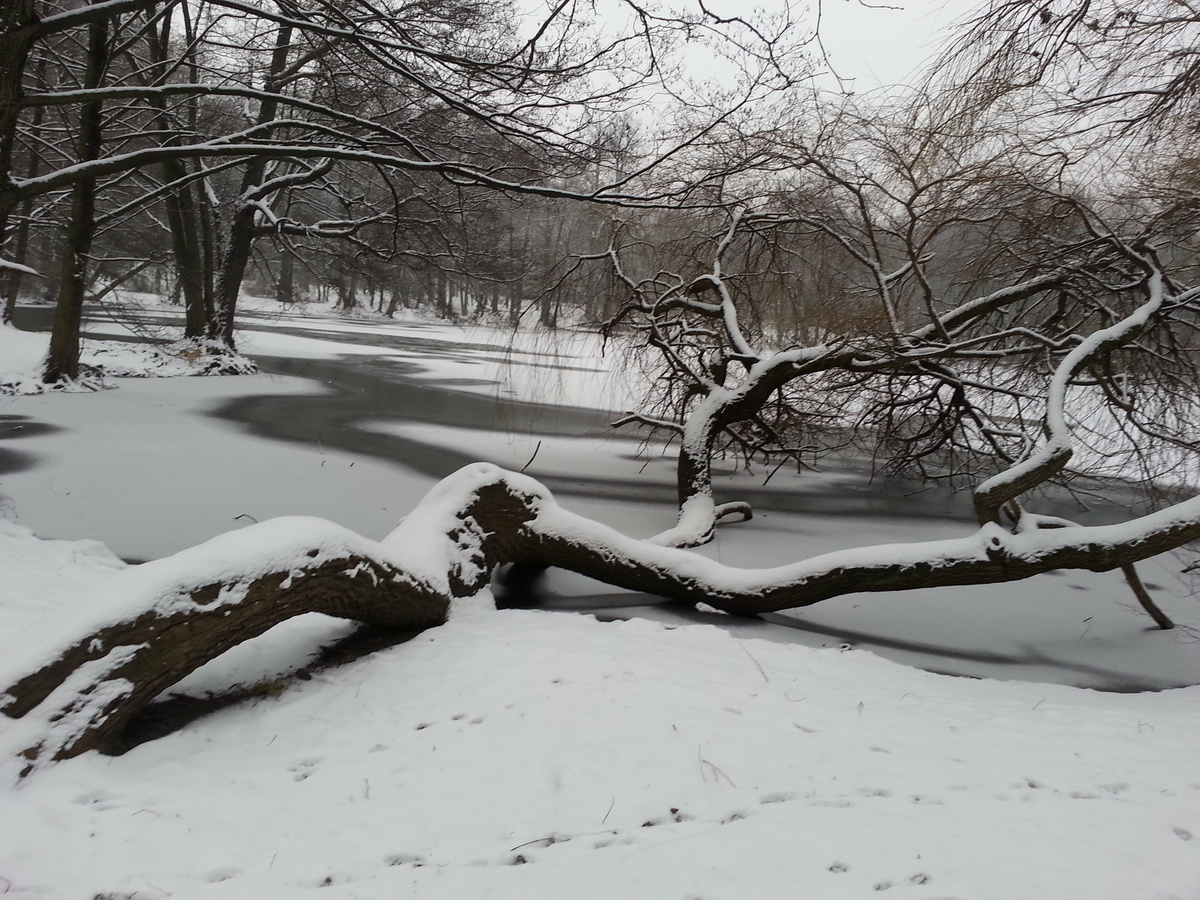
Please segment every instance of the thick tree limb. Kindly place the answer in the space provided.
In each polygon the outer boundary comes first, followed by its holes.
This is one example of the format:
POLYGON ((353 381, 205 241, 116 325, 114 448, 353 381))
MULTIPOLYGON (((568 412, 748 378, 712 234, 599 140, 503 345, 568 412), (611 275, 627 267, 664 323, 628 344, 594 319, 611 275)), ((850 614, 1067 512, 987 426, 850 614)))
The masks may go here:
POLYGON ((120 573, 99 590, 89 620, 72 622, 56 649, 36 642, 19 649, 26 663, 6 653, 6 673, 26 669, 0 696, 0 711, 17 720, 37 710, 29 727, 16 729, 16 739, 27 744, 17 749, 31 767, 37 761, 66 758, 103 745, 106 738, 118 732, 132 714, 184 676, 230 648, 298 614, 317 612, 403 629, 426 628, 444 621, 449 600, 445 592, 431 585, 377 545, 320 519, 280 519, 222 536, 200 547, 120 573))

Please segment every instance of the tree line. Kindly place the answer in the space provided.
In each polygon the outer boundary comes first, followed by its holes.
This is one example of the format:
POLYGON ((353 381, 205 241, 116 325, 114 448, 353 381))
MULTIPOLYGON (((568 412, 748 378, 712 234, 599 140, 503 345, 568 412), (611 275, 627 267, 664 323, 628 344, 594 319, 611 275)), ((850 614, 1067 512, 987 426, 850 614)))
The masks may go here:
MULTIPOLYGON (((77 378, 80 309, 91 291, 153 274, 177 293, 185 311, 184 339, 217 358, 232 347, 239 289, 250 274, 270 282, 281 300, 293 299, 302 285, 330 285, 345 308, 357 304, 359 292, 386 299, 386 309, 431 296, 444 315, 459 310, 450 299, 499 310, 502 295, 511 320, 523 312, 529 277, 546 280, 548 246, 585 225, 561 200, 597 205, 675 203, 688 188, 649 188, 644 175, 671 160, 714 123, 789 80, 770 50, 781 36, 703 9, 684 16, 660 14, 629 0, 613 3, 604 18, 575 0, 536 7, 479 0, 400 0, 302 3, 291 0, 96 0, 90 3, 14 0, 0 12, 0 230, 3 239, 5 318, 34 278, 57 305, 46 382, 77 378), (628 150, 629 112, 666 81, 673 45, 705 39, 751 48, 746 80, 734 95, 674 136, 664 131, 634 162, 628 150)), ((551 324, 555 306, 546 301, 539 317, 551 324)))

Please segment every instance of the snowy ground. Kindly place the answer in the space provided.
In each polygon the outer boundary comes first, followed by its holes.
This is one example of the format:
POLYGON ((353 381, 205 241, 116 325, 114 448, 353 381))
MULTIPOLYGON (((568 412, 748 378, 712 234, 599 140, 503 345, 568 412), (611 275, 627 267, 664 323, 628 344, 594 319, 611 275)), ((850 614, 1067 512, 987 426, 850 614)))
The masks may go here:
MULTIPOLYGON (((0 796, 0 895, 55 898, 271 897, 420 898, 864 898, 885 891, 920 900, 1198 899, 1200 894, 1200 687, 1116 695, 1045 683, 952 678, 897 664, 824 635, 828 650, 754 638, 767 632, 643 621, 609 622, 559 613, 491 610, 483 600, 461 607, 448 625, 245 706, 230 708, 115 759, 91 754, 46 770, 0 796)), ((256 518, 295 513, 327 517, 372 537, 382 536, 430 485, 427 477, 366 457, 257 439, 202 413, 224 398, 246 393, 313 391, 311 383, 262 376, 215 379, 121 379, 118 391, 0 398, 0 423, 27 433, 0 446, 32 456, 38 464, 0 477, 0 643, 41 631, 89 600, 89 587, 125 565, 93 537, 127 558, 161 557, 256 518)), ((1093 677, 1182 684, 1200 681, 1195 638, 1148 632, 1111 577, 1071 574, 971 595, 946 590, 915 598, 849 598, 804 613, 808 624, 834 631, 891 631, 921 664, 949 649, 957 665, 1029 680, 1075 668, 1093 677)), ((954 533, 954 523, 837 517, 775 512, 729 529, 706 552, 740 564, 779 562, 840 546, 954 533)), ((519 468, 542 440, 531 475, 606 472, 662 482, 666 466, 629 460, 630 447, 381 422, 377 425, 519 468)), ((320 644, 347 632, 343 623, 309 616, 228 655, 188 680, 191 691, 218 689, 301 665, 320 644)), ((496 335, 421 325, 455 349, 420 361, 432 379, 458 379, 477 392, 499 372, 459 345, 492 342, 496 335)), ((667 525, 670 511, 597 498, 567 505, 638 535, 667 525)), ((326 355, 349 350, 329 337, 375 325, 326 321, 319 339, 256 333, 250 352, 326 355)), ((1184 621, 1197 622, 1196 604, 1165 564, 1152 574, 1159 600, 1184 621)), ((576 402, 595 401, 600 362, 554 370, 576 402)), ((524 395, 549 383, 519 365, 506 389, 524 395)), ((16 337, 0 332, 0 375, 14 369, 16 337)))

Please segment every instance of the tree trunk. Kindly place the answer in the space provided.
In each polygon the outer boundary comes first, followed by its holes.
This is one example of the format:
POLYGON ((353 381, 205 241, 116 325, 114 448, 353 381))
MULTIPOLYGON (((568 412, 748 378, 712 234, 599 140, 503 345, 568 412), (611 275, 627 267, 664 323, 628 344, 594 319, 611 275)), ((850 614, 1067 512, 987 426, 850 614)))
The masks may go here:
MULTIPOLYGON (((164 196, 163 201, 171 242, 176 279, 183 298, 185 313, 185 338, 198 339, 204 337, 206 324, 212 317, 212 287, 201 227, 201 216, 195 188, 188 180, 191 174, 189 164, 183 159, 167 158, 161 165, 164 182, 179 185, 164 196)), ((147 34, 151 63, 158 68, 167 64, 172 16, 163 16, 161 30, 149 28, 147 34)), ((160 94, 151 93, 148 98, 159 131, 166 136, 164 143, 168 146, 180 146, 179 130, 168 114, 165 98, 160 94)), ((165 73, 155 72, 154 84, 162 83, 165 73)), ((189 101, 191 107, 196 101, 189 101)))
POLYGON ((281 250, 279 265, 279 271, 276 284, 276 300, 283 304, 293 304, 295 300, 295 288, 294 284, 295 266, 295 260, 289 249, 285 246, 281 250))
MULTIPOLYGON (((267 167, 267 158, 254 156, 246 164, 216 282, 214 315, 207 328, 207 336, 233 349, 237 300, 251 254, 254 240, 257 235, 257 207, 250 201, 255 190, 263 182, 267 167)), ((278 95, 282 89, 280 80, 286 68, 291 45, 292 27, 280 26, 263 90, 267 93, 278 95)), ((275 118, 279 104, 276 98, 261 101, 255 124, 262 125, 275 118)))
MULTIPOLYGON (((79 378, 80 330, 88 270, 88 257, 96 230, 95 211, 96 182, 94 178, 82 178, 73 185, 70 215, 62 261, 58 300, 53 321, 48 356, 43 375, 43 382, 54 383, 79 378)), ((84 81, 85 88, 97 88, 102 81, 108 62, 108 20, 100 18, 88 25, 88 55, 84 81)), ((98 159, 102 144, 102 101, 94 100, 83 104, 80 111, 79 161, 98 159)))
POLYGON ((544 327, 553 330, 557 327, 557 303, 554 297, 550 294, 544 294, 539 300, 539 324, 544 327))
POLYGON ((388 319, 393 318, 396 311, 402 302, 404 297, 399 286, 394 283, 391 291, 389 300, 385 314, 388 319))
POLYGON ((38 35, 34 0, 6 0, 0 7, 0 259, 8 236, 9 218, 19 202, 14 195, 13 166, 21 104, 24 97, 23 80, 28 59, 38 35))
POLYGON ((351 311, 358 307, 357 292, 358 277, 356 270, 352 268, 347 272, 345 266, 339 266, 342 270, 338 280, 338 308, 344 311, 351 311))
MULTIPOLYGON (((30 197, 21 204, 20 220, 17 226, 10 259, 26 266, 29 246, 30 220, 33 209, 33 201, 30 197)), ((6 285, 3 313, 0 317, 0 323, 7 324, 12 322, 17 302, 20 296, 24 274, 17 269, 6 273, 4 281, 6 285)), ((37 177, 42 155, 31 152, 26 173, 27 178, 37 177)), ((44 107, 39 106, 34 109, 30 127, 36 134, 41 128, 44 116, 44 107)), ((45 59, 39 59, 36 82, 40 87, 45 88, 45 59)))
MULTIPOLYGON (((246 574, 214 572, 212 582, 178 585, 170 601, 99 628, 17 682, 9 689, 3 713, 19 720, 40 705, 60 702, 64 683, 82 669, 91 673, 89 686, 69 696, 59 711, 79 720, 70 728, 60 730, 21 750, 28 767, 41 760, 66 758, 106 745, 136 711, 188 673, 227 650, 298 614, 317 612, 404 630, 422 629, 444 622, 449 599, 443 593, 398 568, 378 546, 318 522, 307 547, 286 533, 274 545, 287 547, 301 563, 289 570, 254 574, 252 565, 246 574)), ((264 523, 266 533, 285 531, 272 523, 264 523)), ((138 576, 133 576, 130 591, 136 591, 138 576)), ((170 560, 146 566, 164 568, 170 560)))
POLYGON ((523 305, 524 283, 523 279, 520 279, 509 287, 508 302, 508 323, 510 327, 515 328, 519 326, 523 309, 523 305))
POLYGON ((449 319, 453 318, 448 291, 448 280, 444 272, 439 269, 436 274, 436 306, 437 314, 443 318, 449 319))

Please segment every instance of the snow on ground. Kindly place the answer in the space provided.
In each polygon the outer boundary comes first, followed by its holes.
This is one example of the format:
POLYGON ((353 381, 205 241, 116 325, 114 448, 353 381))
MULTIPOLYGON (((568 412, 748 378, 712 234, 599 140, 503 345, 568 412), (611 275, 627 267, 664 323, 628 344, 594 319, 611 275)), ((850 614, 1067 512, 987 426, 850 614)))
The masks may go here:
MULTIPOLYGON (((114 759, 91 754, 46 769, 15 788, 0 788, 0 890, 6 897, 91 898, 344 898, 644 898, 656 900, 893 896, 927 900, 1198 900, 1200 887, 1200 687, 1122 695, 1037 683, 953 678, 903 666, 864 651, 770 642, 705 625, 597 621, 590 617, 462 604, 448 625, 248 704, 230 708, 114 759)), ((32 455, 39 464, 0 479, 10 521, 0 523, 0 643, 42 615, 64 621, 98 594, 88 589, 125 565, 95 540, 37 540, 23 525, 50 537, 105 537, 124 556, 162 556, 254 518, 294 513, 323 515, 375 539, 429 487, 425 477, 353 454, 258 440, 201 414, 221 399, 245 393, 314 390, 293 378, 121 380, 119 389, 95 394, 4 398, 0 415, 30 435, 4 444, 32 455)), ((730 526, 706 552, 728 560, 775 562, 911 531, 911 522, 766 511, 746 526, 730 526)), ((1002 631, 1004 640, 1034 639, 1058 617, 1079 614, 1085 595, 1101 620, 1100 577, 1070 575, 1070 588, 1004 588, 1045 611, 1033 620, 996 611, 1002 593, 966 604, 943 590, 926 622, 899 614, 891 622, 916 641, 954 615, 960 633, 1002 631)), ((192 690, 215 689, 299 666, 320 644, 347 632, 343 624, 312 615, 245 645, 188 679, 192 690)), ((546 437, 502 441, 426 427, 422 440, 475 449, 511 466, 544 440, 530 474, 629 473, 625 444, 608 464, 594 452, 546 437)), ((640 534, 658 530, 664 512, 593 499, 567 505, 640 534)), ((1146 656, 1163 647, 1130 612, 1122 625, 1071 622, 1072 629, 1113 629, 1094 649, 1122 640, 1146 656)), ((804 613, 846 623, 865 602, 896 609, 903 600, 859 597, 804 613)), ((667 476, 653 463, 642 475, 652 483, 667 476)))
POLYGON ((48 391, 68 393, 90 392, 105 387, 103 376, 124 377, 175 377, 205 374, 197 357, 184 355, 183 348, 160 348, 144 344, 128 344, 91 340, 83 340, 80 355, 80 377, 74 382, 64 382, 50 386, 43 383, 40 377, 41 364, 46 355, 47 343, 45 337, 0 327, 0 396, 8 394, 38 394, 48 391))
POLYGON ((1200 778, 1193 751, 1200 736, 1200 688, 1149 695, 1100 694, 1062 687, 946 678, 893 664, 871 655, 738 640, 712 627, 608 622, 551 613, 465 609, 448 624, 406 644, 297 684, 276 697, 224 711, 115 759, 90 754, 41 772, 3 799, 0 874, 13 897, 299 897, 390 898, 794 898, 863 898, 888 889, 903 897, 1013 900, 1195 898, 1200 880, 1200 778))

